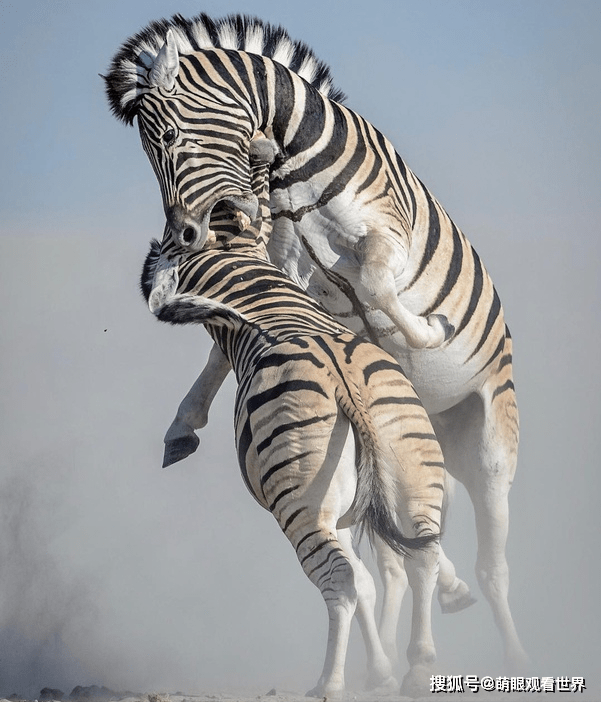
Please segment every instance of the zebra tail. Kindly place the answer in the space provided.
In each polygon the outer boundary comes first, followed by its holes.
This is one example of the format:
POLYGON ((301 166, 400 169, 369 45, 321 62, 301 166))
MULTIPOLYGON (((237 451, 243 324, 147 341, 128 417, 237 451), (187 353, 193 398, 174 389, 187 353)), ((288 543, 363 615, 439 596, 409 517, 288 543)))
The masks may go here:
POLYGON ((439 539, 439 534, 429 534, 417 537, 408 537, 403 534, 396 523, 392 506, 395 488, 390 477, 390 471, 378 446, 374 428, 359 396, 352 401, 354 412, 345 411, 344 403, 340 406, 351 422, 356 439, 357 490, 352 508, 359 526, 359 537, 366 533, 371 544, 376 535, 394 551, 401 556, 411 557, 411 551, 423 549, 439 539))
POLYGON ((208 324, 235 329, 245 322, 245 318, 231 307, 202 296, 179 294, 170 299, 154 313, 159 320, 172 324, 208 324))

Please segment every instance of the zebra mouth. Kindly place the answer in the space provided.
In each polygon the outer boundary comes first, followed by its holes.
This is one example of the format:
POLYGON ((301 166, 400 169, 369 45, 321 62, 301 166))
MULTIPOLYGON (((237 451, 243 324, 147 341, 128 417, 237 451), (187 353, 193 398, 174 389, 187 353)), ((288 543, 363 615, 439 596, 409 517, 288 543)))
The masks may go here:
POLYGON ((167 223, 177 244, 189 253, 201 250, 213 233, 210 228, 215 221, 233 221, 240 231, 245 230, 257 216, 259 208, 258 197, 251 192, 235 191, 226 191, 210 205, 202 210, 190 211, 177 204, 171 206, 166 209, 167 223))
POLYGON ((196 220, 199 224, 198 234, 195 226, 185 228, 179 242, 189 250, 200 250, 211 236, 215 234, 214 229, 233 222, 239 231, 244 231, 257 216, 259 208, 258 198, 253 192, 227 194, 217 199, 205 212, 200 220, 196 220), (190 236, 185 236, 188 231, 190 236))
POLYGON ((253 220, 257 217, 259 205, 257 197, 252 193, 237 195, 229 195, 219 200, 212 209, 212 212, 218 214, 224 214, 232 216, 241 231, 247 228, 253 220))

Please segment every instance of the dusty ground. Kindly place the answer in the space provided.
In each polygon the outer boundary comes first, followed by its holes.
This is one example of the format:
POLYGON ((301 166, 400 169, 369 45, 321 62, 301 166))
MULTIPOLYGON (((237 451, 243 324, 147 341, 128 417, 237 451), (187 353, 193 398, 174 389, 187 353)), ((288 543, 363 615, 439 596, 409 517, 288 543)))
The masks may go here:
MULTIPOLYGON (((91 693, 93 688, 79 688, 81 695, 66 694, 62 695, 63 702, 302 702, 312 699, 296 692, 273 690, 266 693, 248 697, 223 693, 199 694, 184 694, 180 692, 169 694, 162 693, 134 694, 130 693, 95 696, 91 693)), ((342 698, 343 702, 429 702, 445 700, 449 702, 464 702, 468 700, 475 702, 519 702, 528 700, 535 702, 601 702, 585 693, 503 693, 495 692, 487 693, 481 691, 477 693, 467 693, 461 694, 445 693, 433 694, 415 699, 393 694, 376 695, 366 692, 349 692, 342 698)), ((47 693, 39 695, 38 702, 59 702, 47 693)), ((9 699, 0 699, 0 702, 31 702, 12 694, 9 699)))

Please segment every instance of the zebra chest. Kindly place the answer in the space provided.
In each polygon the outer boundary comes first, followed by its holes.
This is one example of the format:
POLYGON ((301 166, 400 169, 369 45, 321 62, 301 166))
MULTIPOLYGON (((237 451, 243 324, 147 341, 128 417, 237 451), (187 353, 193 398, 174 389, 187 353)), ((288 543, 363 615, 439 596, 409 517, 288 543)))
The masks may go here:
POLYGON ((298 188, 274 192, 270 203, 273 215, 273 229, 268 246, 271 261, 305 289, 308 279, 315 267, 315 263, 308 254, 302 239, 307 241, 322 264, 328 268, 336 267, 345 270, 358 269, 360 256, 358 251, 368 231, 368 222, 373 215, 368 208, 362 207, 352 196, 344 192, 330 199, 300 184, 298 188))

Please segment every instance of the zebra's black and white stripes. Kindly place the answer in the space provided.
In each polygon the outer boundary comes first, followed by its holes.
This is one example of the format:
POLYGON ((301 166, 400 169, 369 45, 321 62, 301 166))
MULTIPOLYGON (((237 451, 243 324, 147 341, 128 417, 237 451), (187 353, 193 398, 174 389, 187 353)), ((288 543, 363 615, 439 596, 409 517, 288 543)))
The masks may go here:
MULTIPOLYGON (((508 495, 517 464, 518 415, 512 376, 512 343, 497 294, 486 269, 461 231, 400 157, 387 139, 373 126, 340 102, 328 79, 315 78, 315 58, 303 43, 293 42, 281 30, 248 18, 227 18, 216 23, 203 15, 192 20, 175 19, 154 24, 127 42, 115 57, 106 81, 113 112, 129 124, 137 117, 144 144, 160 181, 168 223, 177 241, 193 252, 207 242, 211 211, 220 201, 242 216, 252 217, 257 208, 250 185, 250 142, 259 129, 271 140, 274 155, 270 178, 270 205, 275 224, 268 248, 271 260, 355 332, 371 331, 371 336, 401 363, 430 415, 444 450, 448 470, 466 486, 475 509, 479 547, 476 573, 502 635, 507 659, 512 668, 522 669, 528 663, 510 614, 505 546, 508 526, 508 495), (343 277, 353 289, 360 306, 354 305, 327 271, 343 277)), ((187 426, 199 426, 192 411, 187 426)), ((444 603, 448 610, 460 604, 444 603)))
MULTIPOLYGON (((348 527, 356 524, 396 554, 412 553, 407 569, 416 602, 411 645, 421 653, 411 664, 422 664, 434 655, 428 612, 436 580, 444 485, 443 457, 424 408, 398 364, 385 351, 348 331, 275 267, 262 259, 261 232, 270 226, 268 215, 241 237, 229 237, 199 253, 186 255, 167 231, 161 249, 155 241, 143 270, 142 287, 147 300, 155 296, 154 310, 159 319, 176 324, 203 323, 236 374, 238 385, 235 408, 235 429, 239 463, 245 484, 258 502, 272 513, 292 545, 307 576, 320 590, 328 609, 330 626, 324 670, 311 694, 319 696, 340 692, 344 687, 344 662, 351 618, 357 612, 366 642, 371 683, 375 686, 396 686, 391 663, 381 645, 374 618, 374 583, 353 549, 348 527), (165 283, 155 273, 170 267, 176 284, 166 293, 155 294, 165 283)), ((266 183, 267 172, 258 165, 254 173, 266 183)), ((213 220, 211 230, 218 236, 221 232, 213 220)))

